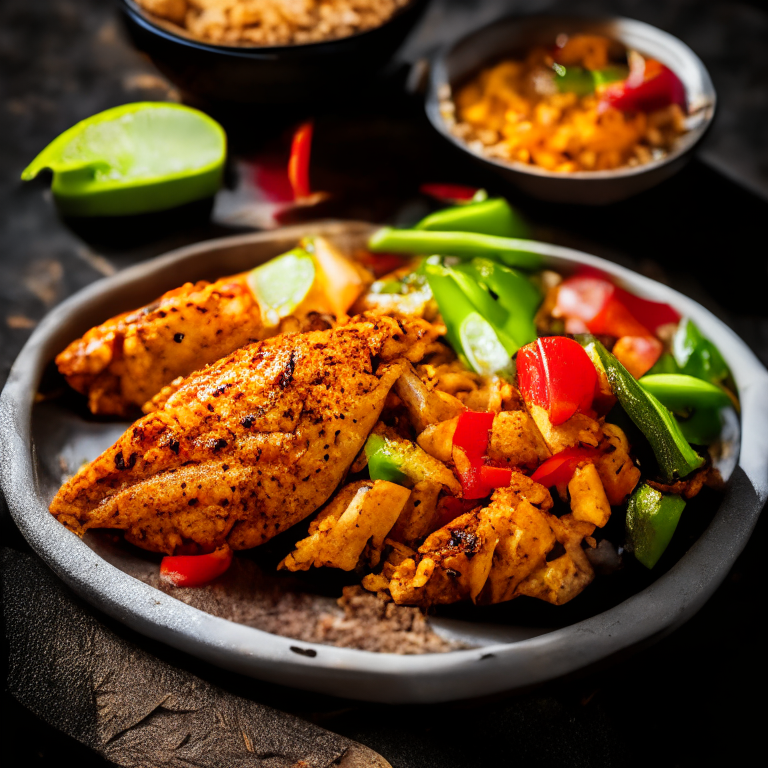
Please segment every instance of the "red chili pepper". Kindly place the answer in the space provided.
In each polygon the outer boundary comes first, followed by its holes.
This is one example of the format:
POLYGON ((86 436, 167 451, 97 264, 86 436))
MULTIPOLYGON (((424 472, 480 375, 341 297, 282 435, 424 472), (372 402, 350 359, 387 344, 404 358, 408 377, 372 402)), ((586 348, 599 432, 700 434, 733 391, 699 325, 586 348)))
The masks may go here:
POLYGON ((313 122, 309 121, 300 125, 294 133, 288 167, 288 175, 295 199, 297 200, 310 197, 309 170, 311 147, 313 131, 313 122))
POLYGON ((680 105, 685 111, 686 105, 685 87, 679 79, 668 67, 655 60, 647 59, 642 70, 632 72, 627 79, 607 86, 601 97, 601 108, 611 107, 628 112, 653 112, 674 103, 680 105))
POLYGON ((572 477, 576 469, 582 462, 597 458, 602 453, 598 450, 593 448, 567 448, 543 462, 531 476, 532 480, 548 488, 554 486, 568 483, 572 477))
POLYGON ((653 336, 623 336, 617 341, 612 350, 613 355, 619 360, 634 378, 638 379, 650 370, 657 362, 663 351, 663 344, 653 336))
POLYGON ((469 201, 473 198, 479 189, 463 185, 444 183, 424 183, 419 188, 420 192, 436 199, 441 202, 452 203, 469 201))
POLYGON ((160 567, 160 577, 179 587, 195 587, 204 585, 224 573, 230 566, 233 558, 232 551, 228 546, 224 546, 211 553, 203 555, 191 555, 167 556, 162 559, 160 567))
POLYGON ((561 424, 577 412, 587 412, 591 408, 597 380, 597 374, 593 364, 580 344, 568 337, 559 336, 541 338, 522 348, 517 355, 517 370, 520 389, 526 401, 537 405, 546 410, 553 425, 561 424))

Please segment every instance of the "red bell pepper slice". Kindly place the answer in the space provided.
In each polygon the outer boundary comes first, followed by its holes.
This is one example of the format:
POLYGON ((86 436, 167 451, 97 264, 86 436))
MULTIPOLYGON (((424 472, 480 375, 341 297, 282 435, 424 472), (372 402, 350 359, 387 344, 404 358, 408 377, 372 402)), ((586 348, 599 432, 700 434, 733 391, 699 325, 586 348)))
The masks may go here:
POLYGON ((160 567, 160 574, 163 579, 178 587, 197 587, 206 584, 222 574, 230 567, 233 557, 232 551, 228 546, 224 546, 211 553, 202 555, 191 555, 167 556, 162 559, 160 567))
POLYGON ((424 183, 419 188, 420 192, 441 202, 448 203, 458 203, 471 201, 480 189, 464 185, 447 183, 424 183))
POLYGON ((553 425, 560 425, 577 412, 588 412, 591 407, 597 382, 597 373, 593 364, 580 344, 568 337, 558 336, 541 338, 522 348, 517 355, 517 369, 519 386, 525 400, 546 410, 553 425))
POLYGON ((619 337, 624 336, 651 336, 661 325, 680 322, 680 315, 670 305, 641 298, 615 285, 598 273, 584 272, 564 280, 558 290, 555 314, 567 318, 574 318, 583 322, 592 333, 603 334, 619 337))
POLYGON ((624 336, 618 339, 612 350, 614 355, 630 373, 634 378, 638 379, 650 370, 657 362, 663 351, 663 344, 653 336, 624 336))
POLYGON ((684 86, 679 78, 667 67, 654 59, 646 59, 643 67, 633 70, 627 79, 607 86, 601 97, 601 108, 611 107, 628 112, 653 112, 674 103, 686 110, 686 98, 684 86))
POLYGON ((597 458, 602 453, 598 450, 593 448, 585 448, 576 447, 567 448, 543 462, 531 476, 532 480, 548 488, 559 485, 568 484, 578 466, 585 461, 597 458))
POLYGON ((483 412, 465 411, 459 417, 453 439, 453 444, 464 451, 470 463, 475 466, 480 466, 487 451, 489 439, 489 431, 492 427, 495 414, 491 412, 483 412))
POLYGON ((463 498, 467 500, 482 499, 490 495, 496 488, 509 486, 513 474, 511 469, 482 465, 473 465, 469 470, 461 475, 463 498))
POLYGON ((403 254, 385 253, 372 253, 365 251, 356 255, 357 260, 373 272, 374 276, 378 278, 393 272, 408 263, 409 257, 403 254))
POLYGON ((511 469, 483 465, 484 458, 487 451, 489 439, 489 431, 492 427, 495 414, 491 412, 481 412, 465 411, 459 417, 453 439, 453 444, 464 452, 469 463, 469 468, 460 474, 464 499, 479 499, 488 496, 495 488, 509 485, 511 481, 511 469))
POLYGON ((288 166, 288 176, 295 200, 300 200, 310 196, 309 171, 312 138, 313 134, 313 122, 309 121, 300 125, 294 133, 292 143, 288 166))

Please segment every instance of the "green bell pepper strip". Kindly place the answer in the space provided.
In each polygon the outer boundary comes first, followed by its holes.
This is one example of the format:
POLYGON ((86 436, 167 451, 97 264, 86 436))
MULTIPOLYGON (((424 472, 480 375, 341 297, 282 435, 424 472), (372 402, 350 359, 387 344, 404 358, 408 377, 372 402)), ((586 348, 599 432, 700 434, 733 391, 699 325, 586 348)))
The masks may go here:
POLYGON ((483 256, 490 258, 512 267, 527 269, 536 269, 543 265, 543 260, 540 255, 527 250, 529 241, 522 239, 501 237, 468 232, 457 232, 398 229, 386 227, 374 233, 368 242, 369 249, 374 252, 383 252, 413 254, 437 254, 465 259, 483 256))
POLYGON ((685 438, 690 444, 695 445, 707 446, 716 440, 722 431, 723 424, 720 408, 702 408, 696 410, 690 415, 685 417, 676 415, 676 419, 685 438))
POLYGON ((732 405, 731 397, 720 387, 698 378, 682 374, 649 374, 638 380, 641 386, 656 397, 662 404, 673 412, 683 435, 689 443, 697 445, 707 445, 717 438, 722 428, 720 409, 732 405))
POLYGON ((688 318, 683 318, 672 340, 672 351, 680 373, 690 375, 714 383, 720 383, 730 378, 730 371, 720 352, 715 345, 704 336, 694 322, 688 318))
POLYGON ((680 368, 675 360, 674 356, 668 352, 664 352, 650 370, 647 375, 666 374, 676 374, 680 373, 680 368))
POLYGON ((565 67, 561 65, 555 65, 555 84, 560 92, 571 92, 581 96, 593 93, 597 86, 626 79, 629 73, 629 68, 625 66, 613 66, 598 70, 590 70, 576 66, 565 67))
POLYGON ((592 75, 595 87, 623 80, 627 78, 629 74, 629 66, 615 65, 601 69, 592 71, 592 75))
POLYGON ((583 96, 593 93, 595 89, 595 82, 592 72, 581 67, 575 66, 564 67, 558 64, 555 73, 555 83, 558 89, 562 93, 571 92, 579 96, 583 96))
POLYGON ((529 238, 529 229, 521 217, 504 198, 492 198, 487 200, 459 205, 440 210, 424 218, 414 226, 416 230, 470 232, 503 237, 529 238))
POLYGON ((406 474, 402 471, 403 459, 396 447, 382 435, 373 434, 369 436, 364 448, 365 453, 368 463, 369 474, 372 480, 383 480, 403 485, 408 479, 406 474))
MULTIPOLYGON (((454 270, 439 264, 424 262, 422 268, 446 327, 446 337, 453 348, 465 364, 480 374, 504 373, 511 369, 511 349, 517 350, 516 344, 491 322, 485 302, 494 302, 491 296, 475 284, 472 294, 479 304, 483 304, 484 308, 476 307, 471 298, 464 292, 462 285, 473 285, 470 280, 461 281, 467 275, 458 276, 454 270), (466 349, 462 338, 467 339, 466 322, 471 322, 471 335, 477 336, 479 329, 484 334, 479 340, 484 348, 476 350, 466 349), (478 363, 481 357, 493 361, 495 370, 487 370, 478 363), (483 292, 483 297, 477 291, 483 292)), ((496 306, 503 312, 503 308, 496 306)))
MULTIPOLYGON (((486 321, 491 325, 500 341, 510 356, 514 355, 521 346, 504 330, 509 321, 509 314, 500 303, 493 299, 489 292, 469 275, 458 270, 444 267, 449 270, 452 277, 475 308, 486 321)), ((450 307, 446 307, 446 311, 450 311, 450 307)))
POLYGON ((686 503, 681 496, 663 493, 644 483, 635 489, 628 502, 625 524, 628 544, 637 560, 649 569, 654 567, 670 542, 686 503))
POLYGON ((669 482, 686 476, 704 464, 704 459, 695 452, 684 437, 672 413, 655 397, 644 389, 617 359, 591 334, 580 334, 575 337, 583 347, 596 367, 603 370, 619 403, 632 421, 644 435, 650 444, 664 478, 669 482))
POLYGON ((454 271, 466 273, 477 282, 483 284, 496 295, 497 301, 508 313, 507 319, 502 328, 516 343, 518 348, 536 340, 537 336, 534 318, 542 299, 541 292, 526 276, 512 269, 489 260, 479 258, 455 266, 454 271))
POLYGON ((661 374, 648 374, 640 378, 639 382, 642 387, 653 395, 666 407, 674 412, 704 408, 719 408, 731 405, 731 400, 728 394, 721 388, 711 383, 689 375, 671 373, 661 374))

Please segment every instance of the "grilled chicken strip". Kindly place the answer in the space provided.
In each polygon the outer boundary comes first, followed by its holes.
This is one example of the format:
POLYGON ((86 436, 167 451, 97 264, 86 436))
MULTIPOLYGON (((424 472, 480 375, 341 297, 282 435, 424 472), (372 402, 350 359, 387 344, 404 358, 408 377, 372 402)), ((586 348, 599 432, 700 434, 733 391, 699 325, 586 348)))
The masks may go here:
POLYGON ((156 552, 207 551, 226 543, 236 550, 257 546, 311 514, 331 496, 376 423, 388 393, 408 360, 418 361, 437 333, 426 321, 361 316, 337 329, 278 337, 247 346, 189 377, 160 409, 141 418, 111 447, 62 486, 49 508, 59 520, 80 535, 89 528, 123 529, 129 542, 156 552))
POLYGON ((164 294, 153 303, 137 310, 119 315, 92 329, 69 345, 56 359, 56 365, 74 389, 87 396, 90 410, 97 414, 125 415, 146 402, 178 376, 185 376, 245 345, 273 334, 265 330, 259 308, 242 274, 214 282, 188 283, 164 294))

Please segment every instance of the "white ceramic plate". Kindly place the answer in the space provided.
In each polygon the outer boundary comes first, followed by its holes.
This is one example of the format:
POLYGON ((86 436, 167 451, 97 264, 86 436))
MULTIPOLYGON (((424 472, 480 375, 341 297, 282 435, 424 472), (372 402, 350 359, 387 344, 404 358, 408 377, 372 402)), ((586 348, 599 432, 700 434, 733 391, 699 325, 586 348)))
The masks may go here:
POLYGON ((310 233, 327 235, 350 247, 364 243, 372 228, 363 223, 325 222, 211 241, 181 249, 91 285, 55 308, 34 332, 15 363, 0 401, 1 484, 15 521, 34 550, 78 595, 139 632, 217 665, 261 679, 341 696, 383 702, 432 702, 471 697, 533 685, 603 661, 667 634, 691 617, 718 587, 748 540, 768 493, 768 373, 743 342, 707 310, 671 289, 604 260, 569 249, 541 243, 531 244, 550 267, 567 272, 580 263, 596 266, 639 295, 671 304, 693 319, 723 353, 734 374, 742 402, 742 430, 738 463, 731 475, 726 492, 708 527, 675 565, 648 586, 609 609, 553 629, 477 624, 469 620, 435 621, 437 631, 461 637, 477 647, 448 653, 414 656, 375 653, 300 642, 218 618, 191 607, 128 575, 135 564, 117 559, 111 564, 60 524, 48 513, 48 504, 61 477, 57 456, 71 463, 95 456, 121 432, 122 426, 84 421, 71 414, 43 420, 34 397, 46 366, 69 341, 116 312, 140 306, 183 280, 210 278, 243 271, 293 247, 302 236, 310 233))

